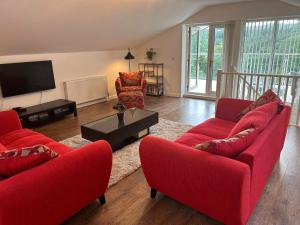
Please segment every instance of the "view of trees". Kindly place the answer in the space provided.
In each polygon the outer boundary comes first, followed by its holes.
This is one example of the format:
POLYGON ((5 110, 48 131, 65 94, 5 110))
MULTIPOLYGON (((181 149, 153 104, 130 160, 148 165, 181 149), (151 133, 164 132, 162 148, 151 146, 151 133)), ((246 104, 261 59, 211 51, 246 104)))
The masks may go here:
POLYGON ((286 74, 298 74, 300 71, 300 19, 289 19, 287 20, 276 20, 260 21, 248 22, 245 24, 243 45, 241 57, 241 68, 242 72, 253 73, 263 73, 286 74))
MULTIPOLYGON (((300 74, 300 19, 286 19, 284 20, 250 21, 244 24, 244 31, 242 35, 243 43, 241 47, 240 71, 250 73, 263 73, 286 74, 300 74)), ((198 74, 198 79, 206 79, 208 63, 208 52, 209 26, 192 26, 191 31, 190 68, 190 78, 196 78, 196 74, 198 74)), ((216 79, 216 73, 218 69, 222 68, 223 58, 224 28, 216 28, 215 31, 214 56, 213 71, 213 79, 216 79)))
MULTIPOLYGON (((198 74, 198 79, 206 79, 208 64, 208 50, 209 30, 209 26, 197 26, 191 28, 191 48, 190 73, 190 77, 194 79, 196 78, 196 74, 198 74), (198 68, 196 67, 198 62, 198 68)), ((222 68, 222 63, 224 36, 224 28, 216 28, 215 31, 214 55, 213 74, 213 79, 216 79, 216 73, 218 69, 222 68)))

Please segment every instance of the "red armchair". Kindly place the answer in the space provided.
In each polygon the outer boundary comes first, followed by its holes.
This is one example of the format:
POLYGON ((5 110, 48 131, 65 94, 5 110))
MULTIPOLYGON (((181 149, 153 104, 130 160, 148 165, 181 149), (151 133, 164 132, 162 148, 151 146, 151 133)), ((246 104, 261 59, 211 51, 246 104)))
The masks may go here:
POLYGON ((0 177, 0 224, 7 225, 14 225, 18 224, 31 225, 55 225, 60 224, 66 220, 88 204, 98 198, 103 205, 105 202, 104 194, 107 188, 111 170, 112 162, 112 153, 110 145, 104 141, 95 142, 76 150, 62 144, 58 143, 43 135, 27 129, 22 129, 21 124, 15 111, 5 111, 0 113, 0 142, 6 149, 10 149, 38 144, 44 144, 60 154, 58 157, 38 166, 29 169, 9 178, 0 177))
POLYGON ((127 108, 137 107, 138 108, 144 108, 144 96, 146 91, 146 87, 147 83, 144 77, 142 72, 136 72, 126 73, 120 72, 118 77, 115 82, 115 86, 118 98, 124 105, 127 108))
POLYGON ((252 102, 249 101, 232 99, 220 99, 217 106, 216 114, 216 118, 210 119, 203 123, 193 128, 173 142, 159 138, 160 137, 149 136, 143 139, 140 145, 140 155, 142 167, 147 181, 151 189, 151 197, 155 197, 157 190, 227 225, 245 225, 259 198, 270 175, 274 166, 278 159, 284 143, 290 115, 290 107, 285 106, 281 113, 274 116, 267 128, 263 130, 252 144, 235 158, 227 158, 222 156, 214 155, 205 151, 195 150, 194 145, 208 140, 226 137, 237 122, 236 118, 241 111, 252 102))

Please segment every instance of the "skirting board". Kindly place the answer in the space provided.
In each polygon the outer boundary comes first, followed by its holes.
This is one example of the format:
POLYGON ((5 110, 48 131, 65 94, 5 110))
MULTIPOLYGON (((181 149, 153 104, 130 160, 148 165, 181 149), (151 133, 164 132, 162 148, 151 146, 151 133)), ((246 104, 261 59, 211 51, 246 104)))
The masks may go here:
POLYGON ((173 97, 181 98, 179 97, 181 97, 181 94, 179 93, 171 92, 167 92, 169 93, 165 93, 164 96, 173 97))
POLYGON ((107 101, 109 100, 106 98, 102 98, 104 99, 100 99, 87 102, 79 104, 77 104, 77 108, 80 108, 91 105, 107 101))
POLYGON ((110 100, 117 99, 117 97, 118 99, 117 94, 113 94, 115 95, 109 95, 108 100, 110 100))

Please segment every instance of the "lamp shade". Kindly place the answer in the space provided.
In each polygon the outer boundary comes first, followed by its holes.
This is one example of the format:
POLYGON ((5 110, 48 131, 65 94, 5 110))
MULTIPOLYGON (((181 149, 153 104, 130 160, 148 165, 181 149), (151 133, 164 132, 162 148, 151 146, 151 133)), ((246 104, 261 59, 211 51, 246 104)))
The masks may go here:
POLYGON ((124 59, 129 60, 135 59, 133 58, 135 57, 131 54, 130 49, 128 49, 128 53, 127 54, 124 58, 124 59))

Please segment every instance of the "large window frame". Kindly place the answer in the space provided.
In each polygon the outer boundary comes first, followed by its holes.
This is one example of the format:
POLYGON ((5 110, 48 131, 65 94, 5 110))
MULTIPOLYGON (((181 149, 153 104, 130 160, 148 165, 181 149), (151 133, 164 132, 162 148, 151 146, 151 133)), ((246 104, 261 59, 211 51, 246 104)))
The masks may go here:
POLYGON ((300 51, 296 51, 300 48, 300 16, 295 16, 293 17, 281 17, 273 18, 251 19, 242 21, 241 38, 238 67, 239 72, 250 73, 277 74, 295 75, 300 73, 300 51), (269 42, 264 46, 263 41, 259 40, 254 41, 255 37, 261 31, 271 34, 267 37, 269 42), (249 41, 249 38, 254 43, 251 49, 247 49, 245 42, 249 41), (286 34, 286 41, 285 46, 280 46, 280 39, 286 34), (293 30, 292 34, 295 37, 290 37, 287 32, 293 30), (294 21, 295 26, 293 29, 292 25, 294 21), (253 59, 257 55, 259 59, 253 59), (258 26, 256 30, 254 29, 255 25, 258 26), (299 28, 295 27, 299 25, 299 28), (265 50, 262 50, 263 46, 265 50))

